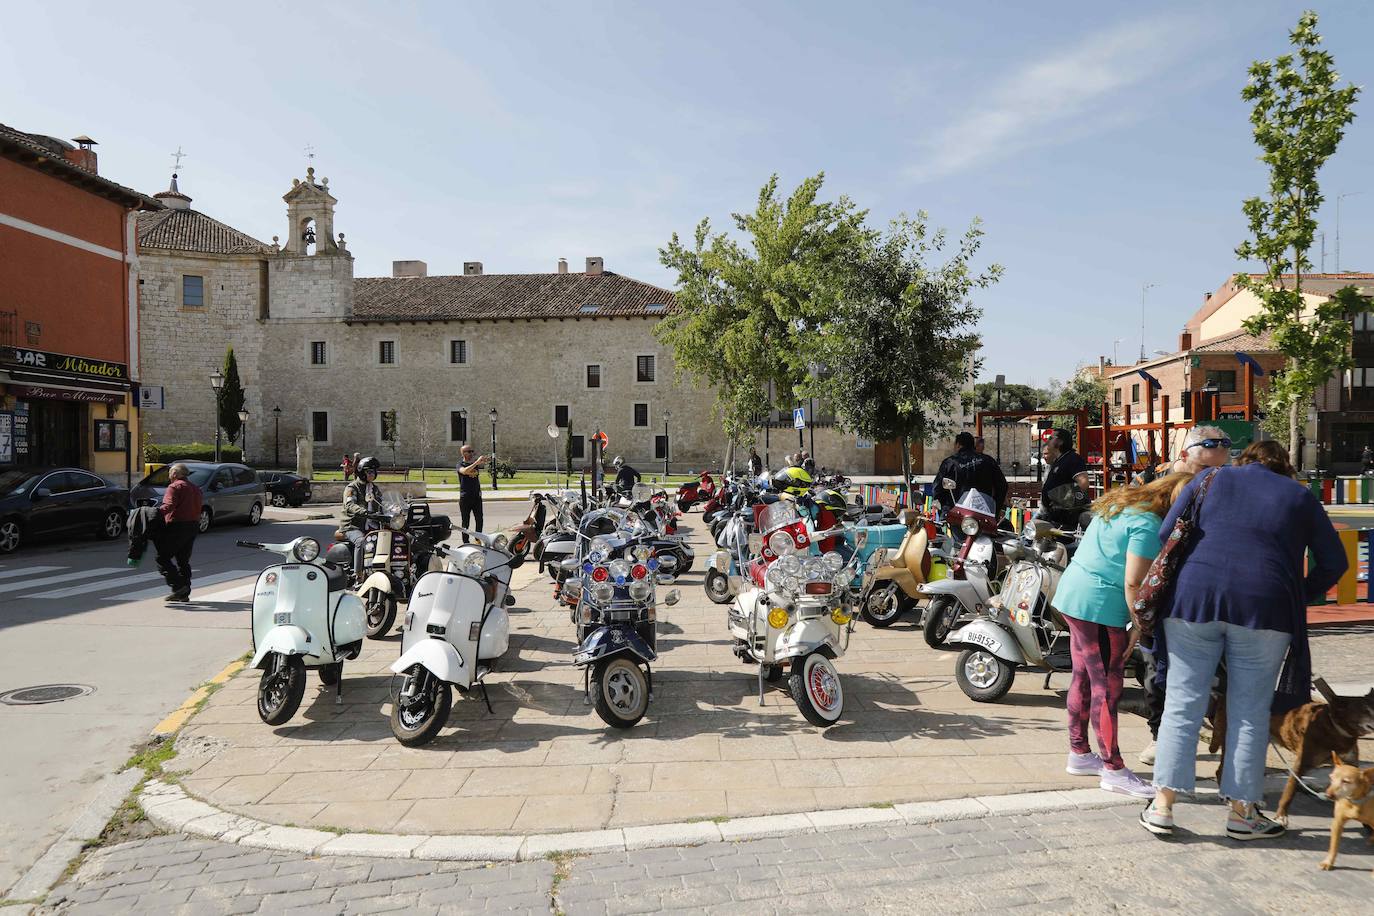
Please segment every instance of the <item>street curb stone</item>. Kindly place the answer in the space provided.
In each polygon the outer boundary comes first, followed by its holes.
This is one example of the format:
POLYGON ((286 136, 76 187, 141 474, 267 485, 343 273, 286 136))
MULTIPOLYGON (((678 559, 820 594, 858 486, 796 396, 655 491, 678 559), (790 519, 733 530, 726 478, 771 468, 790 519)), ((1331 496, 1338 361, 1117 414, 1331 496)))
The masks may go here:
POLYGON ((990 817, 1095 809, 1134 804, 1136 800, 1093 789, 1062 790, 896 804, 890 807, 866 807, 735 818, 719 822, 695 821, 578 832, 523 835, 408 835, 353 833, 345 834, 268 824, 244 816, 228 814, 187 796, 181 787, 151 779, 139 795, 139 803, 157 827, 255 848, 308 855, 414 859, 440 861, 529 861, 555 854, 585 854, 754 840, 876 825, 940 823, 990 817))

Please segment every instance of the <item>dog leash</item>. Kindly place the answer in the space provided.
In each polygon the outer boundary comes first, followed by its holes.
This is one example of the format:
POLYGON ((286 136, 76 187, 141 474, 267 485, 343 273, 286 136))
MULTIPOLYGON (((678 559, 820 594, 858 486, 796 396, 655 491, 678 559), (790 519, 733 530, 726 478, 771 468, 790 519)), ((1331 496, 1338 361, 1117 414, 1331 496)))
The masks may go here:
POLYGON ((1271 741, 1270 746, 1274 751, 1281 761, 1289 774, 1307 793, 1318 800, 1330 802, 1331 800, 1326 798, 1325 795, 1315 790, 1309 786, 1303 777, 1297 775, 1282 753, 1282 749, 1275 743, 1271 741))

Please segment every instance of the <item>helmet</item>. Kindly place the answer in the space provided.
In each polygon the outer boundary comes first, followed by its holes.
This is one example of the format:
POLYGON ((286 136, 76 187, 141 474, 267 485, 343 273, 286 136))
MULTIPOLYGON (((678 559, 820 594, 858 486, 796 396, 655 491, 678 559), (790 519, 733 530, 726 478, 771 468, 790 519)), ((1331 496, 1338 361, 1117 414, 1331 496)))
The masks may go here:
POLYGON ((827 489, 821 491, 814 496, 815 502, 820 506, 835 512, 843 513, 846 507, 844 496, 836 490, 832 489, 827 489))
POLYGON ((809 492, 813 484, 813 480, 810 474, 802 468, 793 466, 780 470, 773 477, 772 484, 774 489, 795 495, 799 495, 809 492))
POLYGON ((356 474, 360 477, 365 473, 370 473, 374 479, 380 471, 380 462, 374 457, 369 456, 361 459, 357 464, 355 470, 356 474))
POLYGON ((612 462, 612 466, 618 469, 622 466, 623 462, 623 458, 621 456, 617 455, 612 462))
POLYGON ((816 465, 814 459, 808 456, 802 462, 801 466, 808 474, 814 476, 816 472, 816 465))

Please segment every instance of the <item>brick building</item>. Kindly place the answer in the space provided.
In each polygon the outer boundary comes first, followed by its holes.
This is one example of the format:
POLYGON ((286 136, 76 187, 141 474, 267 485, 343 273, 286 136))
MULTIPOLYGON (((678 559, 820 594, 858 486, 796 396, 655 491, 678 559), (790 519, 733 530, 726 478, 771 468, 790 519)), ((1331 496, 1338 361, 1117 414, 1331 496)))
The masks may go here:
POLYGON ((0 465, 76 466, 121 479, 132 470, 139 429, 133 397, 140 366, 138 318, 138 261, 134 214, 160 208, 159 202, 100 176, 93 139, 77 137, 74 144, 0 125, 0 324, 0 465))

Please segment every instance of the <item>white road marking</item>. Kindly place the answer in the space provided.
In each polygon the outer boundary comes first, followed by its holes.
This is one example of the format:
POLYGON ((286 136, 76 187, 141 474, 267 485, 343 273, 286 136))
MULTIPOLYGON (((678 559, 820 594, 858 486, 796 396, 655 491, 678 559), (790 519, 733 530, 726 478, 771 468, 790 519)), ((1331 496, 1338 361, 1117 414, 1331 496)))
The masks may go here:
MULTIPOLYGON (((250 576, 256 577, 260 570, 233 570, 200 577, 193 575, 191 604, 209 600, 213 596, 207 595, 202 598, 195 594, 195 590, 202 587, 234 579, 250 576)), ((166 586, 157 587, 112 597, 113 601, 129 601, 160 597, 166 595, 168 590, 166 586)), ((253 586, 247 586, 250 590, 253 586)))
POLYGON ((256 582, 230 588, 204 595, 193 595, 193 603, 199 603, 241 601, 248 601, 254 593, 256 582))
POLYGON ((57 599, 114 588, 120 588, 138 582, 150 581, 161 578, 161 574, 156 572, 131 576, 126 576, 102 582, 88 583, 84 585, 38 593, 33 595, 25 596, 32 598, 57 599))
MULTIPOLYGON (((0 584, 0 593, 30 589, 42 586, 102 576, 111 581, 117 576, 121 577, 131 571, 127 568, 104 568, 76 572, 72 572, 20 582, 11 582, 0 584)), ((100 587, 114 583, 112 582, 102 583, 100 587)))
POLYGON ((5 570, 0 570, 0 579, 12 578, 23 575, 36 574, 60 570, 67 567, 53 566, 33 566, 24 568, 5 570))

